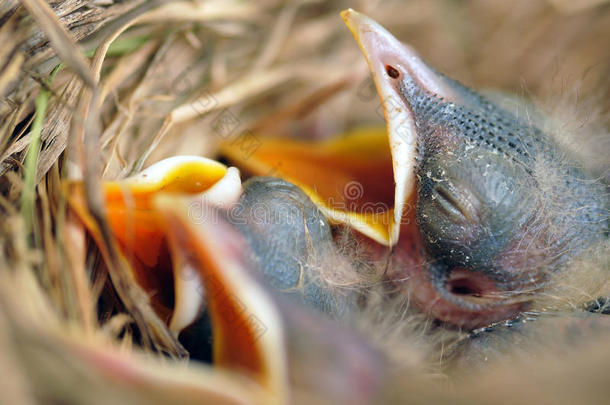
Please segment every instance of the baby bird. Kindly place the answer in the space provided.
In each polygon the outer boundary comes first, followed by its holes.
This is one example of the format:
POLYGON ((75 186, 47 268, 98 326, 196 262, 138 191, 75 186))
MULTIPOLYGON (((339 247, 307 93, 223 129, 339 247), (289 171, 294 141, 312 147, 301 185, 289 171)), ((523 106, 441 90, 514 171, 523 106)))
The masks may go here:
MULTIPOLYGON (((379 24, 350 9, 342 14, 368 61, 384 109, 391 157, 371 152, 362 166, 383 167, 383 159, 392 159, 394 199, 386 240, 375 231, 375 224, 362 219, 364 212, 345 212, 324 203, 325 190, 340 185, 342 189, 353 183, 387 185, 382 172, 371 182, 376 174, 354 169, 345 170, 345 156, 354 156, 348 136, 339 147, 321 144, 323 158, 314 145, 269 139, 246 163, 235 160, 236 165, 256 174, 274 166, 278 176, 301 186, 328 218, 336 234, 331 248, 322 248, 330 258, 347 251, 340 244, 359 245, 366 255, 346 256, 341 267, 318 260, 306 288, 337 293, 337 286, 351 286, 351 295, 342 295, 342 300, 351 301, 343 315, 367 316, 360 312, 380 289, 388 302, 409 302, 409 311, 437 323, 426 332, 433 336, 442 336, 443 331, 467 331, 466 337, 445 354, 449 364, 470 369, 489 360, 537 350, 551 342, 566 348, 596 336, 596 331, 608 331, 607 308, 608 285, 609 221, 608 185, 541 128, 538 113, 529 106, 520 106, 530 112, 518 115, 505 107, 502 98, 484 96, 429 67, 412 49, 397 40, 379 24), (326 177, 300 174, 308 164, 312 174, 329 154, 341 162, 326 177), (378 277, 374 288, 361 267, 372 268, 378 277), (333 281, 335 273, 345 280, 345 272, 354 274, 353 284, 333 281), (357 229, 347 235, 338 230, 348 227, 357 229), (293 160, 299 159, 298 170, 290 168, 293 160)), ((296 277, 293 266, 276 265, 288 255, 293 262, 289 241, 308 239, 319 248, 331 244, 328 237, 316 238, 320 230, 311 219, 321 216, 315 210, 299 208, 297 213, 309 227, 274 228, 258 233, 267 246, 273 246, 275 260, 261 260, 266 277, 274 284, 290 275, 296 277)), ((263 179, 268 186, 263 194, 249 193, 249 200, 275 201, 287 184, 263 179)), ((327 297, 314 302, 303 288, 304 305, 324 310, 327 297)), ((374 309, 391 317, 392 305, 374 309)), ((370 334, 381 333, 370 326, 370 334)), ((306 255, 296 255, 306 263, 306 255)))
MULTIPOLYGON (((397 40, 379 24, 351 9, 342 14, 368 61, 385 112, 394 182, 386 185, 394 190, 394 204, 386 237, 376 235, 374 221, 355 224, 346 215, 358 220, 367 213, 355 211, 339 215, 323 201, 330 182, 342 178, 346 187, 353 182, 372 183, 356 169, 344 170, 346 155, 352 154, 349 140, 339 148, 319 146, 336 152, 337 170, 326 175, 308 177, 290 168, 294 156, 299 159, 298 170, 309 164, 312 174, 322 158, 314 152, 315 145, 298 146, 298 153, 276 140, 263 141, 262 151, 243 163, 246 170, 263 162, 279 167, 278 176, 301 186, 333 223, 354 228, 366 235, 364 245, 388 246, 387 251, 372 260, 384 269, 382 281, 393 288, 393 294, 407 295, 421 311, 442 323, 470 330, 517 317, 526 311, 570 308, 607 294, 608 264, 597 261, 608 253, 609 212, 607 186, 559 145, 550 134, 544 133, 533 119, 523 119, 496 102, 466 87, 431 68, 410 48, 397 40), (311 150, 311 159, 303 158, 311 150)), ((390 157, 372 152, 368 159, 354 160, 353 166, 370 166, 390 157)), ((285 277, 280 265, 265 273, 273 277, 285 277)), ((264 201, 273 200, 274 191, 270 184, 264 201)), ((332 279, 332 265, 322 272, 332 279)), ((388 181, 380 173, 376 186, 388 181)))
MULTIPOLYGON (((381 98, 393 100, 392 111, 386 110, 390 139, 400 145, 394 158, 413 164, 413 175, 408 176, 415 224, 403 233, 395 249, 396 263, 392 276, 410 278, 408 290, 423 309, 440 320, 468 328, 478 327, 512 317, 529 308, 531 299, 549 287, 556 275, 568 269, 578 256, 596 254, 586 248, 607 245, 609 225, 607 187, 561 149, 551 136, 542 132, 534 122, 524 120, 470 89, 430 68, 408 47, 399 42, 374 21, 348 10, 344 16, 367 58, 381 98), (426 265, 409 267, 409 259, 402 260, 403 244, 414 245, 426 265)), ((600 283, 606 282, 608 271, 602 271, 600 283)))

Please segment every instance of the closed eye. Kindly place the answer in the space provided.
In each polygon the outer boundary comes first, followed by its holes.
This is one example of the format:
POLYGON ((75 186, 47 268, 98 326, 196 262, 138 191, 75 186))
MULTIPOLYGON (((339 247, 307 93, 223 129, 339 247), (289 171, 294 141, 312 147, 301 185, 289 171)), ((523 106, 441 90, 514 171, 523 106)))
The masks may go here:
POLYGON ((467 214, 459 202, 451 192, 442 186, 436 186, 433 191, 434 193, 435 199, 440 208, 449 216, 455 218, 457 221, 464 222, 468 220, 468 216, 467 214))

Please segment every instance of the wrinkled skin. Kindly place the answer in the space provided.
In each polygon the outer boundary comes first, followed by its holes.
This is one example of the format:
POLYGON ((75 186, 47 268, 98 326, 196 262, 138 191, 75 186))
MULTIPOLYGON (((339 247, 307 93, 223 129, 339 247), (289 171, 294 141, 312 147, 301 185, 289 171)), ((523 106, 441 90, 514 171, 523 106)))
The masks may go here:
MULTIPOLYGON (((402 292, 414 296, 418 307, 449 326, 471 329, 518 317, 512 329, 494 327, 490 336, 533 336, 532 327, 520 327, 519 313, 527 310, 555 273, 559 273, 587 247, 607 240, 608 228, 606 185, 594 181, 576 163, 568 159, 548 135, 451 79, 440 76, 453 89, 460 104, 446 101, 422 89, 410 77, 400 76, 395 79, 397 89, 409 103, 418 131, 416 199, 414 209, 406 214, 412 216, 412 223, 402 227, 402 235, 392 254, 387 276, 402 292)), ((229 213, 229 221, 239 230, 251 249, 254 263, 270 286, 304 305, 338 320, 357 309, 359 296, 355 291, 329 285, 325 278, 339 262, 329 224, 319 210, 299 188, 281 179, 253 178, 246 182, 238 204, 229 213)), ((182 334, 186 346, 201 351, 196 338, 189 344, 188 334, 210 335, 209 320, 205 317, 182 334)), ((485 347, 506 346, 520 339, 488 338, 486 333, 475 333, 476 342, 485 341, 485 347)), ((459 347, 467 356, 481 351, 479 343, 459 347)), ((205 345, 203 356, 193 353, 194 357, 209 360, 209 346, 205 345)), ((387 250, 378 248, 380 264, 386 260, 387 250)))
POLYGON ((586 346, 590 341, 610 333, 610 318, 600 314, 582 311, 583 312, 564 312, 539 318, 524 316, 481 329, 471 333, 468 338, 461 341, 454 350, 453 360, 450 364, 452 375, 465 375, 483 367, 485 363, 491 363, 508 364, 517 360, 526 359, 546 351, 545 349, 552 348, 560 353, 568 353, 586 346))
MULTIPOLYGON (((266 222, 247 208, 237 216, 221 216, 222 221, 193 225, 187 214, 171 228, 173 237, 183 237, 179 246, 186 246, 186 240, 196 241, 194 259, 202 271, 204 283, 213 292, 208 300, 214 330, 224 330, 215 351, 220 353, 219 367, 232 366, 257 379, 273 393, 283 396, 283 378, 273 379, 268 376, 285 376, 289 382, 291 400, 310 404, 313 398, 331 403, 344 402, 354 403, 405 402, 423 390, 451 398, 457 393, 445 390, 426 374, 434 358, 428 358, 410 367, 399 357, 401 349, 393 346, 383 350, 373 341, 375 336, 400 344, 392 334, 406 320, 390 306, 379 308, 392 324, 388 325, 369 323, 370 328, 355 330, 342 320, 343 313, 334 313, 335 320, 322 314, 332 307, 322 307, 303 289, 286 293, 284 289, 278 289, 276 283, 292 286, 299 268, 289 264, 297 257, 294 250, 283 247, 299 247, 299 241, 311 240, 318 242, 318 248, 331 248, 335 243, 326 231, 327 227, 314 206, 293 186, 277 179, 259 178, 245 184, 245 191, 252 199, 264 201, 285 213, 296 213, 308 226, 297 225, 288 221, 266 222), (259 253, 250 252, 257 244, 247 240, 253 231, 277 227, 274 232, 265 232, 264 237, 275 252, 274 265, 266 268, 254 263, 265 257, 267 249, 259 246, 259 253), (253 332, 262 330, 263 334, 243 334, 243 327, 253 332), (287 364, 286 371, 279 374, 270 372, 282 367, 287 364), (258 353, 258 363, 251 363, 252 353, 258 353), (260 293, 264 294, 273 305, 263 305, 264 300, 260 293), (280 315, 276 321, 264 315, 274 313, 280 315), (253 324, 247 320, 252 316, 263 321, 253 324), (221 291, 233 297, 229 301, 222 297, 221 291), (259 370, 259 375, 247 371, 252 369, 259 370), (258 306, 251 298, 259 296, 258 306), (236 217, 244 220, 236 226, 236 217)), ((610 331, 610 319, 603 314, 608 309, 602 300, 585 310, 542 315, 524 314, 508 322, 493 325, 471 332, 469 336, 443 349, 441 358, 436 360, 442 367, 441 372, 459 384, 472 376, 486 375, 488 364, 514 365, 516 370, 525 363, 529 371, 531 360, 540 355, 573 355, 573 350, 584 350, 589 342, 603 341, 610 331)), ((434 334, 443 328, 433 326, 425 330, 425 346, 408 339, 414 335, 398 335, 411 343, 408 348, 418 350, 435 344, 434 334)), ((311 289, 320 297, 333 292, 322 278, 311 278, 311 289)), ((298 257, 305 263, 314 253, 305 248, 298 257)), ((366 316, 354 305, 347 311, 366 316)), ((591 397, 604 397, 600 392, 591 397)))
MULTIPOLYGON (((417 61, 443 91, 442 97, 423 82, 393 55, 384 67, 388 86, 411 118, 418 145, 412 168, 414 181, 409 203, 397 242, 391 231, 388 246, 332 226, 322 212, 300 188, 279 178, 252 178, 244 184, 240 200, 220 215, 221 223, 192 221, 192 204, 168 195, 156 201, 155 222, 163 223, 158 234, 170 240, 176 262, 197 270, 208 306, 197 321, 181 332, 180 338, 193 357, 242 374, 282 400, 289 384, 308 403, 313 392, 333 403, 354 403, 404 402, 417 395, 433 361, 440 372, 460 379, 492 362, 499 364, 540 354, 564 354, 594 339, 604 343, 610 330, 607 302, 602 298, 590 302, 566 300, 570 309, 534 305, 550 291, 556 275, 574 270, 574 262, 594 252, 591 247, 608 243, 608 187, 582 168, 537 127, 417 61), (427 351, 409 364, 401 350, 412 342, 413 335, 421 336, 411 348, 427 351), (381 270, 362 283, 361 266, 381 270), (367 255, 350 255, 342 242, 366 251, 367 255), (370 307, 378 311, 361 326, 350 322, 371 315, 370 307), (456 337, 445 348, 442 334, 456 337), (391 344, 379 344, 379 336, 391 344), (401 348, 397 336, 407 342, 401 348)), ((454 391, 439 393, 455 403, 454 391)), ((156 253, 149 245, 141 244, 142 251, 156 253)), ((437 393, 438 383, 428 392, 437 393)))
MULTIPOLYGON (((402 93, 410 100, 420 133, 419 156, 417 171, 419 181, 417 207, 417 220, 423 234, 428 252, 450 267, 463 267, 484 273, 508 289, 522 280, 525 269, 516 266, 529 260, 529 252, 517 252, 519 241, 532 240, 547 255, 560 254, 554 261, 563 261, 565 255, 578 253, 584 247, 608 236, 607 204, 604 186, 596 182, 578 167, 577 163, 566 159, 552 140, 537 128, 524 122, 456 82, 446 79, 464 100, 463 105, 456 106, 418 89, 417 85, 407 80, 399 85, 402 93), (543 190, 541 175, 556 177, 551 189, 543 190), (536 162, 545 162, 547 171, 537 171, 536 162), (558 199, 553 206, 547 203, 551 194, 558 199), (543 228, 557 227, 558 233, 544 232, 543 228), (513 257, 518 261, 511 266, 506 257, 513 257)), ((432 272, 440 273, 435 267, 432 272)))
MULTIPOLYGON (((350 293, 330 285, 317 274, 321 271, 331 271, 328 267, 336 254, 331 232, 331 227, 310 199, 296 187, 285 181, 273 178, 253 178, 244 184, 244 191, 239 202, 227 216, 228 220, 246 241, 250 249, 251 268, 257 269, 263 277, 263 281, 285 300, 289 300, 318 314, 345 325, 345 319, 358 312, 359 299, 366 295, 366 289, 357 294, 350 288, 350 293)), ((473 370, 489 362, 510 360, 515 356, 527 356, 549 346, 563 347, 568 351, 600 333, 609 333, 610 323, 604 314, 608 310, 603 300, 582 310, 573 313, 563 312, 550 316, 539 317, 532 314, 518 315, 507 322, 492 325, 475 330, 449 351, 451 360, 446 365, 455 371, 473 370)), ((205 312, 201 319, 181 333, 181 340, 195 359, 211 362, 211 327, 209 318, 205 312)), ((289 344, 300 350, 300 346, 306 347, 298 332, 289 344)), ((312 314, 304 317, 315 321, 316 317, 312 314)), ((442 260, 461 260, 444 256, 442 260)), ((301 320, 295 330, 302 330, 301 320)), ((490 252, 491 248, 487 247, 484 252, 490 252)), ((292 314, 289 321, 293 323, 292 314)))

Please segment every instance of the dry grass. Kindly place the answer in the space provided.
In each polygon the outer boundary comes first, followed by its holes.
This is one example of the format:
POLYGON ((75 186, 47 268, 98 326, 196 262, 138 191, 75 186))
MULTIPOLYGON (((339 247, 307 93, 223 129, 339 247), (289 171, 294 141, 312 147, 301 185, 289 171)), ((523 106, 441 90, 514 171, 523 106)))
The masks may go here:
MULTIPOLYGON (((474 87, 497 88, 549 102, 548 112, 564 111, 566 105, 577 114, 566 126, 588 135, 594 148, 602 153, 598 166, 607 171, 610 51, 610 4, 605 0, 571 1, 556 0, 482 1, 419 0, 403 1, 200 1, 30 0, 0 2, 0 242, 0 369, 8 380, 0 391, 1 403, 26 403, 67 398, 74 402, 109 402, 113 398, 161 402, 176 393, 170 390, 156 397, 145 385, 125 388, 110 377, 94 373, 84 365, 105 362, 82 353, 107 351, 143 359, 161 369, 166 360, 159 352, 178 358, 185 353, 151 309, 144 293, 127 279, 105 220, 99 185, 102 178, 122 178, 161 158, 179 154, 214 156, 219 142, 247 131, 322 139, 354 126, 382 122, 364 61, 337 12, 349 6, 369 14, 422 53, 432 65, 474 87), (107 244, 101 252, 109 266, 103 266, 97 250, 92 249, 79 222, 67 210, 60 183, 63 178, 84 178, 88 192, 88 202, 107 244), (115 382, 107 398, 92 400, 87 393, 100 393, 107 382, 115 382), (70 390, 70 381, 82 381, 80 389, 70 390)), ((192 374, 183 383, 194 386, 192 374)))

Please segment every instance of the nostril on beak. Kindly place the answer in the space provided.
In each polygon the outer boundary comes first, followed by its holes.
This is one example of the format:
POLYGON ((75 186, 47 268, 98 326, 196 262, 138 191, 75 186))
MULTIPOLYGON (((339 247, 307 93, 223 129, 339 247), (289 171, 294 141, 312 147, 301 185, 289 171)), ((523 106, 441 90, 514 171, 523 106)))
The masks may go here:
POLYGON ((386 72, 390 78, 397 79, 400 75, 399 71, 394 67, 390 65, 386 65, 385 70, 386 68, 386 72))

